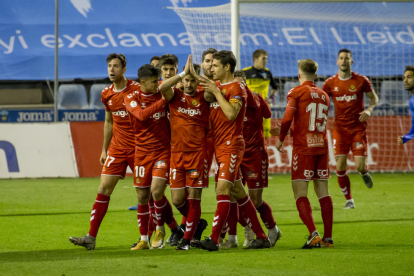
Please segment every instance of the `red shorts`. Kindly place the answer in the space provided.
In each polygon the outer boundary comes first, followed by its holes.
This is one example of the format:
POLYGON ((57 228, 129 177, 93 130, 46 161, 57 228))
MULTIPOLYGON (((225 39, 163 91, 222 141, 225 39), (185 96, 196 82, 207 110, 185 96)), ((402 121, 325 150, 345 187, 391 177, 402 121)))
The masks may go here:
POLYGON ((252 190, 266 188, 268 187, 268 154, 265 148, 264 150, 258 150, 247 152, 246 151, 244 155, 240 166, 243 177, 244 182, 246 182, 249 190, 252 190))
POLYGON ((208 188, 208 167, 206 155, 206 151, 197 151, 195 152, 175 152, 171 153, 171 157, 170 161, 171 165, 170 176, 171 189, 182 189, 187 187, 196 188, 208 188))
POLYGON ((348 155, 349 151, 351 150, 354 156, 360 156, 367 157, 367 137, 365 129, 359 128, 354 129, 339 127, 334 127, 333 132, 333 148, 334 156, 344 156, 348 155))
POLYGON ((321 155, 301 155, 293 154, 291 168, 291 177, 292 181, 311 181, 314 179, 326 180, 330 178, 329 162, 328 153, 321 155))
POLYGON ((212 164, 215 151, 214 150, 214 144, 213 137, 211 137, 207 136, 207 141, 206 152, 207 156, 208 168, 210 170, 212 164))
POLYGON ((170 149, 168 148, 157 151, 149 152, 136 152, 135 156, 134 185, 136 187, 142 188, 146 188, 151 186, 152 178, 159 178, 163 179, 168 180, 170 163, 170 149))
POLYGON ((237 180, 242 179, 242 175, 240 170, 239 170, 242 159, 244 154, 244 150, 232 149, 219 149, 215 151, 217 163, 217 170, 215 178, 217 183, 220 179, 231 183, 232 185, 237 180))
POLYGON ((134 164, 135 149, 123 150, 109 147, 107 157, 101 172, 101 175, 119 176, 124 179, 128 165, 133 172, 134 164))

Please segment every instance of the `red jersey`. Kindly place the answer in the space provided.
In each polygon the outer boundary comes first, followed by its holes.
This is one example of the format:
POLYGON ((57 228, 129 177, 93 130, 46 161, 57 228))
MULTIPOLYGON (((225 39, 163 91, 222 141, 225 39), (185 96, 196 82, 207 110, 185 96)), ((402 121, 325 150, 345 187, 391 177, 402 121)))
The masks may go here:
POLYGON ((151 152, 155 150, 159 150, 170 147, 170 125, 167 116, 167 106, 166 101, 163 100, 161 93, 151 94, 144 93, 139 88, 138 90, 130 94, 125 97, 125 102, 127 110, 132 114, 129 115, 135 139, 135 145, 137 151, 151 152), (146 111, 146 109, 154 111, 153 113, 140 116, 138 115, 140 110, 146 111))
POLYGON ((328 147, 326 133, 326 124, 330 102, 329 97, 326 92, 317 87, 312 81, 305 81, 305 82, 289 91, 287 98, 288 103, 287 108, 294 108, 296 111, 294 117, 294 126, 292 135, 293 139, 293 154, 304 155, 320 155, 328 152, 328 147))
POLYGON ((199 151, 204 149, 206 144, 206 137, 209 127, 209 104, 204 97, 204 90, 197 90, 194 96, 191 96, 181 91, 180 89, 174 88, 174 95, 169 103, 171 130, 171 152, 180 152, 199 151))
POLYGON ((341 79, 337 74, 327 79, 322 88, 332 99, 335 107, 335 124, 343 126, 365 125, 366 124, 359 121, 360 112, 364 111, 364 107, 363 98, 364 94, 373 91, 372 86, 367 77, 358 74, 354 72, 351 72, 351 77, 347 79, 341 79))
POLYGON ((238 82, 232 82, 225 84, 221 84, 218 86, 225 99, 231 103, 238 102, 241 104, 241 108, 235 120, 231 121, 225 115, 217 101, 210 103, 210 120, 212 125, 215 149, 244 149, 245 146, 242 132, 244 119, 246 110, 246 92, 244 86, 238 82))
POLYGON ((246 85, 247 101, 246 113, 245 115, 243 129, 243 135, 245 142, 245 152, 256 150, 260 150, 265 148, 265 143, 263 129, 263 118, 271 118, 271 111, 268 105, 264 100, 260 94, 253 94, 250 89, 246 85))
POLYGON ((126 87, 120 91, 115 91, 113 84, 107 87, 102 91, 101 96, 101 100, 105 107, 105 110, 112 112, 113 124, 113 136, 109 147, 115 147, 125 149, 134 148, 134 136, 132 132, 129 116, 124 103, 124 99, 126 95, 139 89, 139 84, 135 81, 128 79, 126 87))

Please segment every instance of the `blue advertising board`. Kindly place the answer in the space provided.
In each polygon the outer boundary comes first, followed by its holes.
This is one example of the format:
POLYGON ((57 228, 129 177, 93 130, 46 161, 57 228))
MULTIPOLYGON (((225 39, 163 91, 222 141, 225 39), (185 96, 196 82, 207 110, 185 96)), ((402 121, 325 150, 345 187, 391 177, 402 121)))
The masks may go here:
MULTIPOLYGON (((54 109, 24 110, 4 110, 0 110, 0 123, 17 123, 50 122, 54 122, 54 109)), ((105 109, 83 109, 81 110, 58 110, 58 121, 105 121, 105 109)))

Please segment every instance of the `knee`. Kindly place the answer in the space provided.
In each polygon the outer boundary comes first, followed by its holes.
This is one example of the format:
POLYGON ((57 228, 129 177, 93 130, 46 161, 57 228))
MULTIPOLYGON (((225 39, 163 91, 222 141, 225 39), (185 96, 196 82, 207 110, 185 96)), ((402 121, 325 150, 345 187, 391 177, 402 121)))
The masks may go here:
POLYGON ((141 206, 142 205, 148 204, 149 198, 146 194, 141 194, 139 193, 137 194, 138 202, 141 206))
POLYGON ((256 208, 260 206, 262 203, 263 202, 261 198, 256 196, 251 196, 250 198, 256 208))
POLYGON ((98 189, 98 193, 101 194, 108 196, 110 196, 112 194, 113 188, 108 185, 106 185, 103 183, 101 183, 98 189))
POLYGON ((177 208, 182 206, 184 202, 182 198, 179 198, 175 197, 177 198, 172 197, 172 199, 171 199, 174 206, 177 208))
POLYGON ((360 164, 358 164, 356 170, 357 168, 357 171, 361 173, 365 173, 366 171, 366 167, 364 163, 360 164))

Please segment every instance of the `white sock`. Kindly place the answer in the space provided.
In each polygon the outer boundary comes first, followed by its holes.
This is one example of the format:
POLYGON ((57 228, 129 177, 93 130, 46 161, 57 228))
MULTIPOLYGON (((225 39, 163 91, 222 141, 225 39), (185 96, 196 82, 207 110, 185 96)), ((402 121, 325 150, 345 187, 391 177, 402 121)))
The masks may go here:
POLYGON ((143 240, 147 242, 148 242, 148 235, 141 235, 141 240, 143 240))
POLYGON ((228 236, 230 241, 236 241, 237 239, 237 235, 230 235, 228 236))
POLYGON ((162 232, 165 232, 164 224, 163 226, 158 226, 157 224, 156 229, 157 230, 158 230, 162 232))
POLYGON ((350 202, 354 203, 354 199, 352 198, 348 200, 346 200, 346 202, 350 202))

